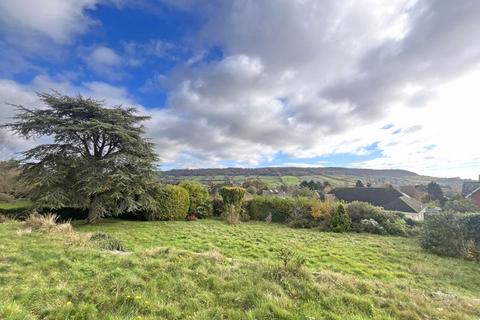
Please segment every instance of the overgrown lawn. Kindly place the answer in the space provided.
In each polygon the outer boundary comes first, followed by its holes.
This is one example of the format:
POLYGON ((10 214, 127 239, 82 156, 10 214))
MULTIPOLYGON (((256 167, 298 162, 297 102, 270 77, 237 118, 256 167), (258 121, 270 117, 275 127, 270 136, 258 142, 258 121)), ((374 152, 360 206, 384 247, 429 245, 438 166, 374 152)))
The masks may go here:
POLYGON ((106 220, 94 226, 75 225, 75 229, 82 233, 96 231, 107 232, 122 240, 129 254, 112 253, 90 246, 80 245, 65 235, 36 232, 19 234, 25 227, 19 222, 0 223, 0 319, 315 319, 478 319, 480 315, 480 264, 456 259, 438 257, 421 251, 415 239, 359 234, 345 234, 323 233, 313 230, 290 229, 282 225, 253 222, 232 226, 213 220, 186 222, 144 222, 113 220, 106 220), (284 271, 276 253, 284 247, 306 256, 306 268, 294 273, 284 271))

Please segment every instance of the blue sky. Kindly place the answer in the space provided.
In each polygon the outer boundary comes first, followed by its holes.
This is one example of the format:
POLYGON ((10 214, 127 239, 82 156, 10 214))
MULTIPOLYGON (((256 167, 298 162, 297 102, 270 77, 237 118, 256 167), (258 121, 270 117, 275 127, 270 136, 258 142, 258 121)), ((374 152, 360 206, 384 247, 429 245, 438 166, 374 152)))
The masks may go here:
MULTIPOLYGON (((2 0, 0 4, 0 122, 6 122, 13 112, 8 102, 40 107, 34 93, 52 89, 67 94, 82 94, 105 100, 107 105, 133 105, 153 119, 146 124, 148 137, 155 143, 164 169, 230 166, 334 166, 405 169, 428 175, 476 177, 480 171, 480 152, 468 146, 476 144, 469 128, 476 126, 478 115, 476 104, 480 98, 475 85, 479 81, 480 49, 476 36, 480 31, 480 4, 476 1, 461 0, 457 2, 400 0, 392 1, 339 2, 332 0, 279 1, 111 0, 2 0)), ((9 158, 43 140, 27 141, 2 130, 0 134, 0 158, 9 158)))

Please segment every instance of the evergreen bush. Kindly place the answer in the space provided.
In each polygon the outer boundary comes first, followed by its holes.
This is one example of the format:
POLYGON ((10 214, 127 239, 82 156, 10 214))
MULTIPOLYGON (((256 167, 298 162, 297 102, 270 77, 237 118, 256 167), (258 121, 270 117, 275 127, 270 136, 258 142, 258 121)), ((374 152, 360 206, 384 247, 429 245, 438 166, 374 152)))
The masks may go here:
POLYGON ((350 217, 347 213, 343 204, 339 204, 337 208, 331 217, 330 222, 330 227, 332 231, 337 232, 346 232, 350 230, 351 226, 351 221, 350 217))
POLYGON ((166 185, 162 186, 156 187, 153 193, 156 201, 156 205, 155 208, 146 212, 146 218, 149 220, 182 220, 186 218, 189 208, 189 194, 186 189, 175 185, 166 185))
POLYGON ((203 218, 207 217, 211 215, 211 209, 210 196, 207 188, 200 183, 195 181, 184 181, 179 184, 179 186, 187 190, 189 197, 189 207, 188 214, 195 217, 199 218, 203 218))
POLYGON ((220 190, 220 194, 222 198, 225 205, 225 206, 230 205, 241 206, 245 195, 246 191, 244 188, 240 187, 222 187, 220 190))

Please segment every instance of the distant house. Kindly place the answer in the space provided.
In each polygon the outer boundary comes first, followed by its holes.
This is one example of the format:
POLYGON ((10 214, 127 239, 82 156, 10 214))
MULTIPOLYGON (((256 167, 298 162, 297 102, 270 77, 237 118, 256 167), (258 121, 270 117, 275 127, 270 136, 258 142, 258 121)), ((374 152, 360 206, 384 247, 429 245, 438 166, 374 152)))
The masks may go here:
POLYGON ((480 207, 480 178, 479 176, 479 181, 468 181, 463 183, 462 191, 462 195, 466 198, 471 200, 474 204, 480 207))
POLYGON ((375 206, 383 207, 385 210, 401 212, 415 220, 423 220, 425 209, 421 202, 391 187, 374 187, 372 188, 358 187, 352 188, 336 188, 330 192, 338 199, 348 202, 358 201, 370 203, 375 206))

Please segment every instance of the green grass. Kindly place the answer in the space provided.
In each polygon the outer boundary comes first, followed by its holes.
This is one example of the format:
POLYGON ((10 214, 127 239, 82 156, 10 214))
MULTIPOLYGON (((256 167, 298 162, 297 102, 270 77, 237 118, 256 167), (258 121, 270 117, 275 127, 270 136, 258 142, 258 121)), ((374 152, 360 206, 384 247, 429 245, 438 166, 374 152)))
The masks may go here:
POLYGON ((295 176, 282 176, 281 179, 283 183, 290 186, 293 185, 297 185, 301 182, 299 178, 295 176))
POLYGON ((145 222, 106 220, 95 226, 76 225, 75 229, 82 233, 100 231, 112 234, 123 241, 130 255, 117 255, 96 248, 81 246, 63 235, 39 233, 18 235, 17 230, 25 228, 19 222, 0 223, 0 319, 353 319, 480 319, 480 264, 457 259, 440 257, 426 253, 420 249, 415 239, 358 234, 338 234, 307 230, 290 229, 282 225, 251 222, 232 227, 215 220, 204 220, 189 222, 145 222), (306 268, 296 273, 282 271, 276 251, 287 246, 306 257, 306 268))
POLYGON ((28 200, 20 200, 10 203, 0 202, 0 209, 10 209, 25 208, 29 207, 33 204, 28 200))

